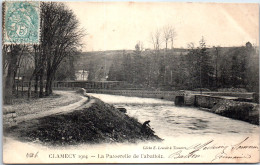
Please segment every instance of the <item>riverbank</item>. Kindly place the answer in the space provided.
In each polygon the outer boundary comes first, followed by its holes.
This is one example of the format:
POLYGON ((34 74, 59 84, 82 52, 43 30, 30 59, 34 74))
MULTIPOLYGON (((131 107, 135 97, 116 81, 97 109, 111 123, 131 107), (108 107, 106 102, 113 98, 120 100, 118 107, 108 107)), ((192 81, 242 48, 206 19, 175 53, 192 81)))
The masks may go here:
POLYGON ((234 119, 245 121, 252 124, 259 125, 259 104, 244 102, 235 101, 231 100, 222 100, 213 107, 210 111, 219 115, 227 117, 234 119))
MULTIPOLYGON (((63 114, 57 114, 43 117, 22 122, 18 125, 4 129, 5 134, 9 136, 16 137, 20 140, 24 141, 40 143, 46 145, 74 145, 84 143, 102 143, 127 142, 134 143, 138 141, 154 140, 157 141, 162 139, 152 133, 148 134, 142 131, 142 124, 135 119, 130 117, 124 113, 121 112, 111 105, 105 103, 100 100, 95 98, 91 98, 91 100, 95 100, 91 107, 85 107, 84 105, 71 112, 63 114)), ((149 127, 149 131, 152 132, 152 131, 149 127)))
POLYGON ((243 121, 247 122, 251 124, 259 125, 259 104, 252 102, 252 98, 233 97, 229 96, 217 96, 198 94, 191 94, 189 95, 185 95, 184 98, 184 105, 188 106, 192 106, 199 107, 199 108, 216 114, 234 119, 243 121))

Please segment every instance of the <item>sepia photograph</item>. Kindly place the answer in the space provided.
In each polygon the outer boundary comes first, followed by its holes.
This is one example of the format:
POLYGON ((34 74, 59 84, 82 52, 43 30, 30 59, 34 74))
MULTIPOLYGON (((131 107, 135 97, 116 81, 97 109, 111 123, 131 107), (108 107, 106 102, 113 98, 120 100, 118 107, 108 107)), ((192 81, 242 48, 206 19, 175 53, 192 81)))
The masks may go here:
POLYGON ((122 2, 52 1, 4 1, 2 5, 2 123, 3 131, 2 138, 3 164, 54 163, 259 163, 259 14, 259 4, 255 3, 174 2, 122 2))

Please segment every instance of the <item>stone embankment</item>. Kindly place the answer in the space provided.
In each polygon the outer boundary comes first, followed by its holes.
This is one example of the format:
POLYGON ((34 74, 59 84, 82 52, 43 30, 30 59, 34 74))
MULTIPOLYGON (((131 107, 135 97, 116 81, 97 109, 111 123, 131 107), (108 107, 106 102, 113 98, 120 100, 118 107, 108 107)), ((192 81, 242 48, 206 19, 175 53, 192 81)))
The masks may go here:
POLYGON ((249 123, 259 125, 259 104, 253 102, 254 99, 253 94, 238 94, 234 96, 220 96, 219 94, 211 95, 201 94, 187 93, 183 95, 185 96, 180 96, 176 97, 175 104, 178 105, 192 106, 199 107, 204 110, 221 115, 227 117, 244 121, 249 122, 249 123), (240 95, 240 97, 234 97, 237 96, 240 95))
POLYGON ((252 103, 246 102, 242 102, 230 100, 222 100, 214 106, 211 110, 211 112, 227 117, 244 121, 249 122, 249 123, 259 125, 259 104, 252 103))
POLYGON ((17 119, 16 121, 17 116, 16 112, 12 110, 7 110, 3 112, 3 126, 5 127, 9 127, 17 125, 17 119))

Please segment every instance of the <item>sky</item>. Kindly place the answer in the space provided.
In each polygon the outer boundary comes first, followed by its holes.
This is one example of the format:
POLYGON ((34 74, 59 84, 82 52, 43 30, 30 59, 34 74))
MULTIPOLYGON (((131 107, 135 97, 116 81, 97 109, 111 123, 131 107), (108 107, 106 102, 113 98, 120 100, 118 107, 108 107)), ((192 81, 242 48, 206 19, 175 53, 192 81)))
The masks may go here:
POLYGON ((162 32, 163 27, 168 26, 174 27, 176 34, 174 45, 175 48, 186 48, 188 43, 193 42, 197 47, 203 35, 208 46, 239 46, 244 45, 248 41, 257 46, 259 45, 259 8, 258 4, 228 3, 222 3, 168 2, 66 2, 67 6, 73 10, 79 21, 82 28, 84 28, 87 34, 83 39, 83 51, 117 50, 128 49, 134 49, 137 42, 142 41, 144 48, 152 48, 151 38, 151 34, 158 29, 162 32))

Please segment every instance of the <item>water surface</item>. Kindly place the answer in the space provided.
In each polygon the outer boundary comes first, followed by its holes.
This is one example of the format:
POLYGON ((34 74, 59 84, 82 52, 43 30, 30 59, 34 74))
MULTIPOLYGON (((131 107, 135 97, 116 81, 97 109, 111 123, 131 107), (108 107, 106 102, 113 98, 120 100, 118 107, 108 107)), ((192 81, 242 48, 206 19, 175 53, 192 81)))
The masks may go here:
POLYGON ((142 123, 147 120, 151 121, 150 126, 155 130, 156 134, 162 138, 183 136, 187 135, 202 136, 229 135, 227 136, 237 135, 235 136, 248 135, 258 133, 260 127, 241 121, 232 119, 218 115, 213 113, 200 110, 194 107, 179 107, 174 105, 175 102, 158 99, 149 98, 129 97, 112 95, 102 94, 96 94, 90 93, 88 94, 98 98, 107 103, 112 104, 116 107, 123 107, 127 109, 127 114, 132 117, 136 118, 140 122, 142 123))

